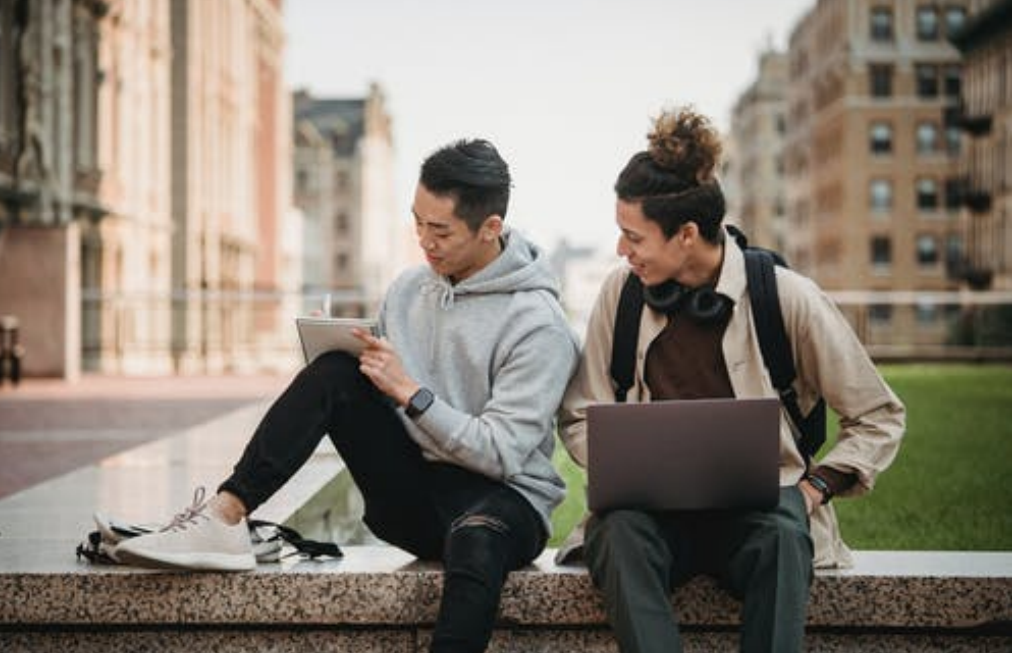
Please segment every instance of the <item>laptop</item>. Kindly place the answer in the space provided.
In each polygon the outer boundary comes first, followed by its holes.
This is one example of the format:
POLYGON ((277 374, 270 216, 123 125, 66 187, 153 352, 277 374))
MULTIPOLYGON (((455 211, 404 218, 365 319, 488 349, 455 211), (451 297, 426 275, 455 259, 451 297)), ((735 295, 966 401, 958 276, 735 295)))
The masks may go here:
POLYGON ((633 508, 662 511, 687 511, 733 509, 766 509, 776 505, 779 497, 779 451, 780 401, 775 398, 751 399, 704 399, 591 405, 587 410, 588 463, 587 470, 588 509, 598 512, 619 508, 633 508))

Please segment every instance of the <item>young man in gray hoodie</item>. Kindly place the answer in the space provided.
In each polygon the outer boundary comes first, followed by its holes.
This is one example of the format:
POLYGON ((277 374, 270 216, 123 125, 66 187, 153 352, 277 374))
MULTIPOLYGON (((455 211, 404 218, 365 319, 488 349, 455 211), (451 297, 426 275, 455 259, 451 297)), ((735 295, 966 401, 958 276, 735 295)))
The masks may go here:
POLYGON ((557 286, 542 253, 517 233, 503 228, 511 184, 507 165, 488 141, 465 139, 438 150, 423 163, 412 208, 418 239, 428 264, 402 274, 387 291, 380 314, 381 339, 359 333, 367 348, 358 359, 344 353, 328 353, 308 365, 268 410, 233 472, 211 499, 185 510, 165 531, 123 541, 114 551, 122 562, 189 569, 248 570, 255 566, 244 517, 269 498, 302 466, 325 435, 333 441, 365 498, 365 522, 377 536, 419 557, 445 563, 444 588, 430 651, 484 651, 490 636, 507 572, 528 564, 543 550, 550 532, 550 513, 564 497, 564 484, 553 467, 554 416, 578 357, 578 345, 559 304, 557 286))

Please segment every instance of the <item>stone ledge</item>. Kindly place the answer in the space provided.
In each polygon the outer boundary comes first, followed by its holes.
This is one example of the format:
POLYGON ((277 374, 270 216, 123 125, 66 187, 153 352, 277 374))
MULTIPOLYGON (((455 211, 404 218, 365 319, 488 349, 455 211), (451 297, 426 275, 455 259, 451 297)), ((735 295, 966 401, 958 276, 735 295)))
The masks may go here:
MULTIPOLYGON (((379 546, 346 547, 346 558, 332 561, 294 561, 262 566, 248 574, 177 573, 75 564, 70 541, 0 541, 0 583, 0 626, 61 625, 264 625, 269 624, 410 627, 433 623, 441 585, 439 565, 420 562, 395 548, 379 546)), ((807 624, 819 629, 964 629, 985 626, 1003 633, 1012 633, 1012 553, 916 552, 856 552, 856 569, 816 574, 807 624)), ((584 628, 605 626, 601 603, 583 567, 555 567, 549 550, 530 567, 512 574, 504 591, 500 621, 507 626, 584 628)), ((683 624, 712 628, 738 625, 738 604, 708 579, 699 578, 677 592, 673 602, 683 624)))

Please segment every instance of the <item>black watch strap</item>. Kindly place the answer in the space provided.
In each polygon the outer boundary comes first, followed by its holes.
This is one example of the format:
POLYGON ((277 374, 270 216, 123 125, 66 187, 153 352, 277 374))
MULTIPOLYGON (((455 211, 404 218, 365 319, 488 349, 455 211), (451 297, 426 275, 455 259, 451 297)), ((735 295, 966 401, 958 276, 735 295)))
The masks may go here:
POLYGON ((821 502, 823 505, 829 503, 833 496, 833 492, 828 483, 823 477, 810 473, 803 477, 817 490, 822 494, 822 500, 821 502))

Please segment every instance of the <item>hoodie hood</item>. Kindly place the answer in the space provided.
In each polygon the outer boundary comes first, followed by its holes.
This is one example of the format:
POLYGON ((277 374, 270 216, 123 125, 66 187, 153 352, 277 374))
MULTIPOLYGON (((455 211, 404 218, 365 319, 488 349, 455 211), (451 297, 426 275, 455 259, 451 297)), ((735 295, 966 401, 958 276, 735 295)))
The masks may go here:
POLYGON ((423 292, 436 292, 440 294, 440 306, 445 309, 452 307, 457 296, 521 292, 526 291, 546 291, 557 300, 560 295, 559 285, 547 262, 547 258, 542 250, 513 230, 507 228, 502 235, 504 250, 488 265, 458 284, 452 284, 447 277, 439 275, 429 268, 427 278, 423 283, 423 292))

